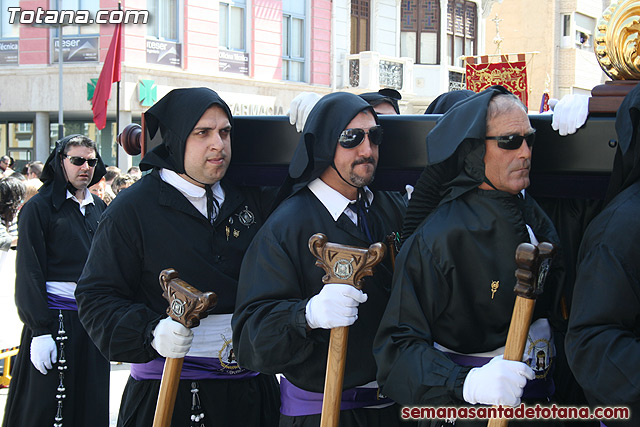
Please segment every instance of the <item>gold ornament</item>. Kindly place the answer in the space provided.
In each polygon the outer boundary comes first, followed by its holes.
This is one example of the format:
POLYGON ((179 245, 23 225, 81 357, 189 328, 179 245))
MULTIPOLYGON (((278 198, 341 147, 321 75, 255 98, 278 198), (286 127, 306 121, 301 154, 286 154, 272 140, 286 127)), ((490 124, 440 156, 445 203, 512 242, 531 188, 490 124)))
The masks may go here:
POLYGON ((613 80, 629 80, 640 79, 640 3, 636 0, 613 0, 610 5, 604 12, 596 27, 596 31, 594 47, 596 57, 603 71, 613 80))

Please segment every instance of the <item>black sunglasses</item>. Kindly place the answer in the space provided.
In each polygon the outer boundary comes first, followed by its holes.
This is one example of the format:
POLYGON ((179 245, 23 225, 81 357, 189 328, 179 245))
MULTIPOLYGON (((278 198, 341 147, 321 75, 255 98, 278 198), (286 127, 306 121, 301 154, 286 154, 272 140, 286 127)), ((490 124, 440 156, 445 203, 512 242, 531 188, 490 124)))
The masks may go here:
POLYGON ((345 129, 340 135, 338 141, 343 148, 349 149, 357 147, 364 139, 365 135, 368 135, 371 143, 375 145, 379 145, 382 143, 383 131, 381 125, 376 125, 367 130, 360 128, 355 128, 345 129))
POLYGON ((85 162, 87 163, 89 167, 93 167, 97 164, 98 158, 86 159, 82 157, 75 156, 63 155, 65 157, 69 159, 70 163, 76 166, 82 166, 85 162))
POLYGON ((507 150, 516 150, 520 148, 524 139, 530 148, 533 146, 535 139, 535 129, 534 131, 524 136, 516 134, 504 136, 486 136, 485 139, 492 140, 496 140, 499 148, 507 150))

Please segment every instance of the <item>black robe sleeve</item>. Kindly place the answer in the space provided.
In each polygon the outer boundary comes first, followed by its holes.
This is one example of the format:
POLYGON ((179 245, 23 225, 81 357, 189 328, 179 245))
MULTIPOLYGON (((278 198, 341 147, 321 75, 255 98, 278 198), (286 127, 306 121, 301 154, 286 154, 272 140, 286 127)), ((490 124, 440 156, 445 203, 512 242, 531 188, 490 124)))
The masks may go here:
POLYGON ((463 402, 462 393, 462 386, 467 374, 471 368, 455 364, 443 353, 433 347, 433 336, 429 323, 438 316, 438 307, 443 306, 450 297, 448 289, 440 284, 446 282, 441 271, 437 267, 432 253, 422 245, 418 235, 414 235, 404 245, 396 261, 392 292, 374 343, 374 354, 378 367, 377 378, 383 393, 402 405, 431 404, 459 404, 463 402))
POLYGON ((151 344, 153 330, 162 317, 141 301, 138 293, 141 279, 142 252, 139 246, 143 236, 127 234, 122 226, 125 222, 120 214, 120 221, 110 215, 108 210, 104 215, 98 229, 86 264, 76 290, 80 318, 85 328, 101 352, 110 360, 137 363, 145 363, 159 356, 151 344))
POLYGON ((18 226, 19 236, 16 259, 16 284, 15 297, 19 315, 24 324, 32 330, 34 337, 51 333, 57 322, 57 316, 53 311, 48 309, 46 288, 47 266, 47 240, 49 236, 45 232, 49 227, 51 210, 44 204, 42 199, 38 198, 24 205, 19 215, 18 226))
MULTIPOLYGON (((323 331, 311 331, 310 340, 307 336, 305 310, 308 299, 302 295, 303 280, 298 274, 291 257, 272 233, 269 226, 265 225, 255 237, 246 254, 241 269, 237 299, 238 303, 232 322, 234 347, 240 364, 246 368, 269 374, 285 372, 292 366, 298 366, 311 357, 318 344, 312 337, 323 331), (243 287, 242 283, 254 285, 243 287)), ((312 263, 305 268, 315 268, 312 263)))

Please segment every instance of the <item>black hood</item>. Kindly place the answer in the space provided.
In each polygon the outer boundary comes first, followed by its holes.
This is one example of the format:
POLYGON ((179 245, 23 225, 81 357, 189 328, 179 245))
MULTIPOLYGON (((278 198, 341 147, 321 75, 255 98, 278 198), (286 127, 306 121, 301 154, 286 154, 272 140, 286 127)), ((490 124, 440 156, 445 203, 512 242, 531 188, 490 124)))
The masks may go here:
POLYGON ((443 114, 450 110, 457 102, 464 100, 475 94, 473 91, 464 89, 465 90, 456 90, 444 93, 435 98, 433 102, 430 103, 424 114, 443 114))
POLYGON ((306 122, 297 147, 289 166, 289 175, 286 184, 291 187, 288 196, 296 192, 321 175, 333 162, 338 139, 342 132, 356 115, 364 111, 370 111, 378 124, 378 119, 371 105, 358 96, 345 92, 335 92, 322 97, 316 104, 310 113, 306 122))
POLYGON ((438 120, 436 125, 426 137, 427 165, 416 185, 406 211, 402 232, 402 242, 412 234, 422 221, 434 211, 439 204, 459 197, 486 181, 484 160, 487 113, 488 106, 492 98, 499 94, 511 93, 501 86, 493 86, 477 94, 467 94, 466 98, 459 100, 438 120))
POLYGON ((145 141, 159 141, 159 145, 146 153, 140 164, 141 171, 148 170, 155 167, 168 169, 180 174, 184 174, 184 156, 187 138, 197 123, 208 108, 214 105, 220 106, 226 113, 232 126, 233 122, 231 111, 228 106, 219 96, 216 92, 208 88, 201 87, 197 88, 184 88, 172 90, 144 113, 145 125, 145 141))
MULTIPOLYGON (((54 206, 57 210, 66 199, 66 193, 68 181, 62 167, 62 155, 69 140, 75 137, 83 137, 83 135, 73 134, 56 141, 55 148, 50 154, 44 165, 40 180, 44 183, 38 192, 49 192, 51 195, 54 206)), ((93 177, 88 186, 96 184, 106 174, 106 168, 96 148, 96 156, 98 161, 94 169, 93 177)))
POLYGON ((359 96, 370 104, 370 105, 375 106, 383 102, 387 102, 392 105, 396 113, 400 115, 398 100, 402 99, 401 94, 397 90, 385 88, 386 89, 381 89, 377 92, 371 92, 360 94, 359 96))
POLYGON ((640 145, 638 139, 638 129, 640 125, 640 83, 627 94, 617 112, 615 126, 618 139, 618 143, 610 181, 606 196, 605 203, 607 203, 623 190, 635 182, 640 178, 640 145))

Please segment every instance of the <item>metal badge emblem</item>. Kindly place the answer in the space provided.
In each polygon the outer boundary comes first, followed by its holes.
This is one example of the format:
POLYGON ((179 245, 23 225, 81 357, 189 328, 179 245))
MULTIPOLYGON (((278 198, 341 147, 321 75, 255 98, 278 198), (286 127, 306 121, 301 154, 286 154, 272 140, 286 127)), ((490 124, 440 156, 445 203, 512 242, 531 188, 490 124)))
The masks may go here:
POLYGON ((346 259, 339 259, 334 265, 334 272, 335 276, 341 279, 346 280, 350 278, 353 274, 353 267, 352 265, 353 259, 350 260, 346 259))
POLYGON ((491 286, 491 290, 492 294, 491 295, 491 299, 494 299, 494 295, 497 291, 499 287, 499 281, 492 281, 491 286))
POLYGON ((172 300, 171 305, 171 310, 174 315, 178 317, 182 317, 184 315, 185 309, 185 303, 179 299, 176 298, 172 300))
POLYGON ((249 210, 248 211, 248 206, 245 206, 245 209, 240 212, 241 213, 236 214, 240 223, 248 228, 255 222, 255 217, 253 213, 249 210))

